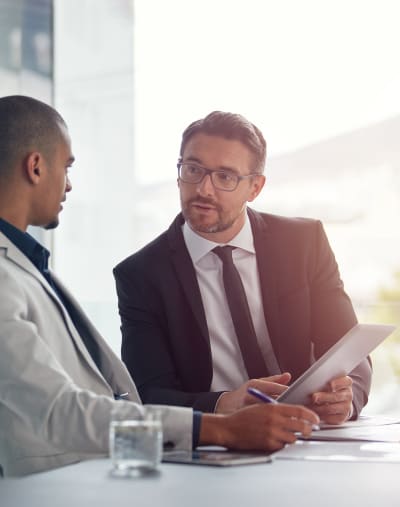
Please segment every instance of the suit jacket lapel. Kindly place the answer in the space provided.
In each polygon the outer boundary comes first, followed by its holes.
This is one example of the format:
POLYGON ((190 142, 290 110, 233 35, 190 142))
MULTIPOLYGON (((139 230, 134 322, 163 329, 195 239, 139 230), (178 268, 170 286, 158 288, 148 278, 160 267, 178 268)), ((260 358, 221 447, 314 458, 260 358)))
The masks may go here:
MULTIPOLYGON (((96 346, 100 363, 100 372, 102 376, 112 388, 115 394, 120 394, 127 391, 130 395, 125 399, 130 399, 137 402, 140 399, 135 386, 124 364, 120 361, 88 318, 75 298, 63 284, 54 273, 50 273, 57 288, 63 296, 74 308, 85 330, 93 338, 92 344, 96 346)), ((92 367, 99 371, 82 340, 80 336, 79 339, 75 340, 81 352, 90 363, 92 367)))
POLYGON ((281 340, 280 339, 280 319, 278 301, 278 281, 275 270, 276 266, 280 264, 279 254, 276 250, 272 232, 266 219, 258 213, 248 207, 248 213, 252 229, 255 247, 264 311, 267 326, 271 342, 277 359, 280 366, 284 368, 282 363, 284 355, 280 349, 281 340))
POLYGON ((178 279, 182 287, 188 302, 192 310, 194 316, 200 328, 202 335, 208 344, 210 342, 204 309, 195 271, 191 258, 185 244, 181 228, 184 222, 182 214, 179 214, 171 225, 168 231, 168 239, 171 250, 171 259, 178 279))
MULTIPOLYGON (((39 282, 58 308, 60 312, 71 337, 74 342, 77 349, 87 364, 95 373, 99 377, 104 381, 104 377, 100 372, 79 335, 68 313, 54 290, 45 278, 23 253, 6 237, 0 233, 0 246, 4 247, 6 251, 6 257, 12 262, 31 275, 39 282)), ((71 300, 78 310, 81 315, 83 320, 88 320, 79 306, 72 296, 52 272, 52 277, 57 287, 67 298, 71 300)))
MULTIPOLYGON (((95 364, 78 334, 72 321, 67 311, 54 290, 45 278, 23 253, 10 242, 6 254, 9 259, 31 275, 40 283, 49 296, 57 306, 62 316, 71 336, 75 343, 76 347, 93 369, 99 372, 95 364)), ((54 277, 55 282, 58 284, 57 278, 54 277)), ((64 289, 60 283, 60 287, 64 290, 64 289)))
POLYGON ((13 244, 10 240, 0 233, 1 240, 0 246, 5 247, 6 253, 6 257, 12 262, 28 273, 36 279, 43 287, 48 294, 56 303, 60 307, 60 311, 64 314, 65 312, 64 318, 66 313, 62 304, 54 290, 49 283, 32 262, 13 244))

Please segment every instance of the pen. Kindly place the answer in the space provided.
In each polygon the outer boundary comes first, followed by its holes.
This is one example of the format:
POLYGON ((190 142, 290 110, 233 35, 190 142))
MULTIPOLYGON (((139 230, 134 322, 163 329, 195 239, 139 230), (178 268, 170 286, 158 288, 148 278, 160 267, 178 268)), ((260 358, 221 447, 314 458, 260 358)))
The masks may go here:
MULTIPOLYGON (((279 402, 275 399, 255 388, 249 387, 247 390, 248 393, 258 398, 266 403, 278 404, 279 402)), ((312 429, 317 431, 320 429, 319 425, 312 424, 312 429)))
POLYGON ((249 394, 250 394, 258 398, 266 403, 278 404, 277 400, 271 397, 259 390, 255 388, 249 387, 247 390, 249 394))

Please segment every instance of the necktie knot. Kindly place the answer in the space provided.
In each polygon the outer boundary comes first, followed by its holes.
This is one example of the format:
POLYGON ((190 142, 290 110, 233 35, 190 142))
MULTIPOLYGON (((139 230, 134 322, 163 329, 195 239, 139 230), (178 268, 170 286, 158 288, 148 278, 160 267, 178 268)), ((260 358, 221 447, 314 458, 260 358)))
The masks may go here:
POLYGON ((215 247, 212 251, 222 260, 223 264, 225 261, 232 262, 232 252, 236 247, 229 245, 225 245, 227 246, 219 247, 215 247))

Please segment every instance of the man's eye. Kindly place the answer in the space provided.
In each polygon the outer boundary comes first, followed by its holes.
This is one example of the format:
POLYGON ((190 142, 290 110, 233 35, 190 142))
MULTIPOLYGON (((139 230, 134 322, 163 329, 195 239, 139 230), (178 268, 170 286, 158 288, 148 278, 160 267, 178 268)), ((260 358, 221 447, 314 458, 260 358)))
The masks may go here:
POLYGON ((186 170, 191 174, 197 174, 201 172, 201 168, 197 166, 193 165, 186 165, 186 170))
POLYGON ((230 182, 235 180, 235 176, 233 174, 226 172, 217 172, 216 174, 218 178, 219 181, 224 182, 230 182))

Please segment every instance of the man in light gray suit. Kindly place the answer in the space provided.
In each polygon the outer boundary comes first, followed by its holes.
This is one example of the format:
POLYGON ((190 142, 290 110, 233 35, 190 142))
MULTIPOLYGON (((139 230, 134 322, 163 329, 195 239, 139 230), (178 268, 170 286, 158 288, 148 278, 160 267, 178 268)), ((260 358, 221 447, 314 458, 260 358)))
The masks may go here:
MULTIPOLYGON (((115 356, 69 292, 48 268, 49 252, 26 232, 28 224, 52 228, 58 226, 58 216, 71 186, 68 171, 74 160, 66 124, 60 115, 48 105, 29 97, 9 96, 0 99, 0 471, 5 475, 22 475, 45 470, 91 458, 108 455, 108 430, 111 411, 116 403, 125 403, 135 412, 141 402, 135 386, 122 362, 115 356), (123 400, 119 400, 121 393, 128 393, 123 400)), ((164 442, 178 449, 189 449, 199 444, 217 444, 238 449, 275 450, 296 439, 295 432, 309 434, 312 424, 318 423, 318 416, 306 408, 297 406, 257 404, 228 415, 202 414, 188 408, 162 407, 164 442)))

